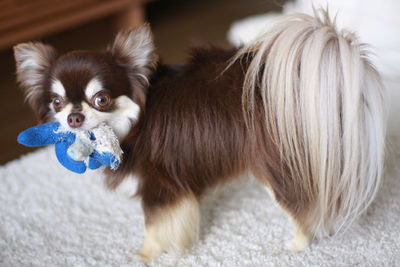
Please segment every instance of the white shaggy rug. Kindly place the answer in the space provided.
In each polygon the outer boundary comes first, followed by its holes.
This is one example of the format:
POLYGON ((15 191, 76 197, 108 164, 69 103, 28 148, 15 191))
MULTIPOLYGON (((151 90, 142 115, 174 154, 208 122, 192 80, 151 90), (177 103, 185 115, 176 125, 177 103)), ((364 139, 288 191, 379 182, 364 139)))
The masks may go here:
MULTIPOLYGON (((143 237, 143 213, 138 199, 130 199, 126 195, 107 191, 102 184, 102 179, 96 172, 90 172, 84 175, 76 175, 63 169, 56 161, 52 148, 46 148, 30 154, 0 167, 0 266, 145 266, 135 255, 140 248, 143 237)), ((326 239, 314 244, 304 252, 298 253, 286 251, 284 243, 290 239, 292 233, 285 215, 280 209, 276 207, 263 188, 253 180, 243 179, 224 187, 218 192, 211 194, 203 201, 201 233, 200 240, 184 257, 177 259, 165 253, 149 265, 154 266, 350 266, 400 266, 400 181, 397 170, 387 172, 385 181, 377 199, 368 212, 350 232, 332 239, 326 239)))

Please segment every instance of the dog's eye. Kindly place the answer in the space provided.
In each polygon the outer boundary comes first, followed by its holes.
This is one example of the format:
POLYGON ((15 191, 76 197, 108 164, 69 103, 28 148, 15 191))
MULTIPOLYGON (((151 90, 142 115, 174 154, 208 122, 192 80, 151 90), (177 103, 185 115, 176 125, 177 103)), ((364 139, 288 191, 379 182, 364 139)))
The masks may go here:
POLYGON ((54 108, 58 109, 56 108, 60 108, 63 102, 63 100, 60 96, 56 96, 52 98, 52 103, 54 107, 54 108))
POLYGON ((99 94, 95 95, 93 103, 95 107, 102 109, 108 107, 111 101, 111 98, 109 94, 105 93, 97 93, 99 94))

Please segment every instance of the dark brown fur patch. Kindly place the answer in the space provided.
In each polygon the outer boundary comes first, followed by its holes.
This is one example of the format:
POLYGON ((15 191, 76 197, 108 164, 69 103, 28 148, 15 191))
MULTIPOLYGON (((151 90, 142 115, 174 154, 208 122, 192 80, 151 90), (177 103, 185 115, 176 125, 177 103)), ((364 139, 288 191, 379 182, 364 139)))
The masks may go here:
POLYGON ((114 99, 115 98, 121 95, 130 95, 131 90, 130 86, 130 82, 127 77, 125 69, 117 64, 109 54, 97 52, 81 51, 75 51, 62 56, 56 61, 51 70, 51 75, 52 79, 57 79, 61 81, 66 91, 66 95, 70 102, 75 103, 79 103, 83 100, 87 100, 85 94, 85 90, 88 83, 94 78, 99 79, 102 84, 114 99))
POLYGON ((250 169, 264 183, 271 187, 279 203, 296 218, 300 218, 301 212, 309 209, 310 199, 299 181, 288 176, 288 171, 281 159, 276 145, 270 140, 261 103, 260 102, 254 114, 260 124, 251 131, 246 126, 242 109, 242 94, 243 78, 248 65, 246 60, 238 61, 224 72, 229 59, 236 53, 236 49, 218 49, 213 47, 196 49, 192 54, 192 58, 187 64, 178 66, 159 65, 150 83, 146 97, 146 106, 138 123, 129 137, 122 144, 124 152, 124 162, 120 169, 113 173, 108 173, 108 185, 112 188, 118 185, 127 174, 138 174, 139 180, 138 194, 142 197, 146 218, 151 216, 153 210, 170 205, 192 192, 198 199, 209 188, 234 178, 250 169))

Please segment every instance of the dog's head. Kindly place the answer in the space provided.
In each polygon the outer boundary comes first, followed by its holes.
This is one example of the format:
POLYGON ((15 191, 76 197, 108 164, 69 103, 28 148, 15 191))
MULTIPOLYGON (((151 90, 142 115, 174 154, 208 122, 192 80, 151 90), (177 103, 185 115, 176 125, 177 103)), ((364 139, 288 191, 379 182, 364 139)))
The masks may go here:
POLYGON ((23 43, 14 47, 18 80, 26 92, 26 98, 40 122, 52 121, 57 120, 67 129, 77 128, 89 130, 104 122, 112 127, 120 139, 124 138, 137 120, 145 101, 145 95, 148 84, 148 78, 156 62, 152 37, 149 27, 147 25, 131 31, 119 33, 107 51, 103 52, 75 51, 58 57, 53 47, 40 43, 23 43))

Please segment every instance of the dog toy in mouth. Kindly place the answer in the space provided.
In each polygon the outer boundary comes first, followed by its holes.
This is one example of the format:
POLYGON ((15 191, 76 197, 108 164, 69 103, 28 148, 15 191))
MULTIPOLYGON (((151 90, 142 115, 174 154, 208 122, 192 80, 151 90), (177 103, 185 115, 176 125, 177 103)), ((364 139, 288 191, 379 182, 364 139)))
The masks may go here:
POLYGON ((19 134, 17 140, 20 144, 31 147, 37 147, 55 144, 55 150, 58 161, 66 168, 77 173, 84 173, 87 168, 95 170, 101 166, 108 166, 115 171, 118 168, 121 161, 122 151, 120 147, 118 139, 111 127, 103 123, 90 131, 82 130, 69 130, 65 129, 57 122, 50 122, 42 125, 35 126, 24 131, 19 134))

